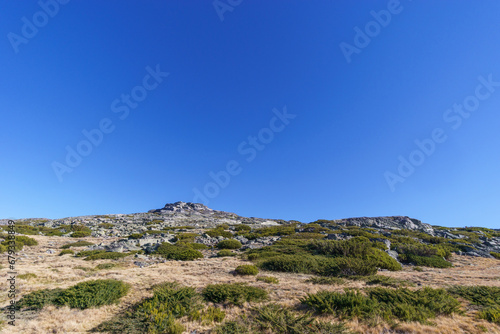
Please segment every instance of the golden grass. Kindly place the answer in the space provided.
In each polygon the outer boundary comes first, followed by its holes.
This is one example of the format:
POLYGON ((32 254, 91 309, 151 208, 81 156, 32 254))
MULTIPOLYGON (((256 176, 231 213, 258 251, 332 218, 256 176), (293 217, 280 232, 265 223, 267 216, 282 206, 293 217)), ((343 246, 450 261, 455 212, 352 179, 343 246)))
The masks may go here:
MULTIPOLYGON (((232 272, 238 265, 249 263, 236 257, 208 258, 188 262, 170 261, 143 268, 135 266, 133 257, 117 260, 123 266, 106 270, 90 270, 74 269, 79 266, 92 269, 99 263, 114 262, 107 260, 88 261, 70 256, 58 256, 60 246, 75 240, 71 238, 59 237, 32 236, 39 241, 39 246, 27 247, 18 254, 17 269, 18 274, 34 273, 37 277, 27 280, 19 279, 16 284, 21 295, 43 288, 66 288, 82 281, 101 278, 122 280, 132 285, 130 292, 118 305, 105 306, 97 309, 81 310, 71 309, 67 307, 57 308, 53 306, 46 307, 36 315, 18 312, 16 326, 5 326, 2 333, 84 333, 144 298, 153 295, 149 289, 152 285, 166 281, 175 281, 201 289, 208 284, 219 283, 245 282, 268 290, 272 301, 288 306, 294 306, 308 293, 314 293, 320 290, 342 291, 346 287, 363 287, 365 283, 361 281, 349 281, 343 285, 318 285, 304 282, 312 275, 283 273, 263 273, 279 279, 280 283, 271 285, 258 281, 253 277, 234 276, 232 272), (55 250, 54 254, 47 254, 48 249, 55 250)), ((456 284, 500 286, 500 260, 457 256, 453 256, 452 261, 455 267, 446 269, 424 268, 424 272, 418 272, 405 265, 401 272, 382 272, 379 274, 412 281, 418 286, 445 287, 456 284)), ((500 333, 500 326, 474 318, 474 310, 468 310, 464 316, 440 317, 433 320, 435 326, 424 325, 417 323, 400 323, 397 328, 392 328, 385 324, 369 325, 354 320, 346 323, 354 332, 371 334, 386 333, 404 333, 424 334, 441 333, 445 334, 474 333, 500 333)), ((210 327, 181 319, 188 333, 196 329, 198 333, 206 332, 210 327)), ((246 308, 228 307, 225 309, 228 320, 237 318, 246 308)), ((84 238, 95 243, 108 243, 119 238, 84 238)), ((6 289, 0 291, 0 305, 6 306, 8 301, 6 289)), ((8 271, 4 267, 0 272, 0 280, 5 281, 8 271)), ((337 321, 333 316, 320 316, 322 320, 337 321)), ((203 251, 207 254, 211 251, 203 251)))

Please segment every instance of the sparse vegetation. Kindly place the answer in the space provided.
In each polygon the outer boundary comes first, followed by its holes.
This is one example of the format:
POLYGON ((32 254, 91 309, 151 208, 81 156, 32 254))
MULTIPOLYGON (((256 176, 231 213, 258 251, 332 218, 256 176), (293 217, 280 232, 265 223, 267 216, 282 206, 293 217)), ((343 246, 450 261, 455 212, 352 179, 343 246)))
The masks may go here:
POLYGON ((500 260, 500 253, 494 252, 490 252, 490 256, 491 255, 495 258, 500 260))
POLYGON ((128 284, 115 280, 96 280, 92 281, 87 281, 79 283, 67 289, 45 289, 32 292, 22 297, 18 304, 18 308, 23 308, 40 309, 49 304, 53 304, 57 306, 67 305, 72 308, 76 308, 85 309, 115 303, 122 297, 127 294, 130 287, 128 284))
POLYGON ((159 255, 167 259, 175 260, 188 261, 194 260, 199 258, 203 258, 203 254, 198 250, 193 249, 189 245, 185 244, 179 245, 174 245, 167 243, 162 243, 154 253, 159 255))
POLYGON ((239 275, 257 275, 259 272, 258 268, 256 266, 252 265, 239 265, 235 270, 235 272, 239 275))
POLYGON ((218 251, 217 255, 218 257, 222 257, 237 256, 237 254, 232 252, 232 251, 227 249, 223 249, 219 251, 218 251))
POLYGON ((263 289, 246 285, 241 283, 234 283, 230 284, 213 284, 209 285, 203 289, 202 294, 206 301, 217 303, 229 303, 237 305, 240 305, 244 302, 255 302, 262 301, 268 298, 267 292, 263 289))
POLYGON ((217 245, 217 248, 222 249, 238 249, 242 247, 242 245, 240 241, 233 239, 226 239, 228 240, 224 240, 220 241, 217 245))
POLYGON ((355 317, 366 320, 378 317, 387 321, 391 321, 396 319, 402 321, 416 321, 424 323, 428 323, 428 319, 432 319, 439 315, 449 315, 453 313, 461 313, 460 302, 453 297, 445 289, 439 289, 425 288, 413 291, 405 288, 398 289, 380 288, 371 288, 366 290, 366 296, 359 290, 346 289, 343 293, 327 291, 321 291, 315 294, 308 294, 306 298, 301 299, 302 303, 307 305, 319 313, 324 313, 333 314, 343 319, 349 319, 355 317))
POLYGON ((94 245, 94 243, 82 240, 79 241, 67 244, 62 246, 61 249, 67 249, 73 247, 79 247, 90 246, 94 245))
POLYGON ((271 284, 279 284, 279 279, 275 277, 269 276, 259 276, 255 279, 258 281, 260 281, 271 284))
POLYGON ((18 278, 28 280, 32 278, 36 278, 37 276, 36 274, 32 273, 28 273, 24 274, 20 274, 17 276, 18 278))
POLYGON ((74 254, 75 252, 73 250, 69 249, 66 249, 62 250, 59 254, 59 256, 62 256, 68 254, 74 254))

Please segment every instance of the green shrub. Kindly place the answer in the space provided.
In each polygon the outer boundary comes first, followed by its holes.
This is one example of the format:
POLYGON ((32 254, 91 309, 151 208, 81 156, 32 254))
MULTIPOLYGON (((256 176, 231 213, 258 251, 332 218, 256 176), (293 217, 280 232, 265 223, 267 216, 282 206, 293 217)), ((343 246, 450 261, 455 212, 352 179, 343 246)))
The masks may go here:
POLYGON ((500 260, 500 253, 494 252, 490 252, 490 256, 491 255, 495 258, 500 260))
POLYGON ((341 285, 345 283, 345 280, 341 278, 337 277, 312 277, 308 279, 304 282, 315 284, 334 285, 341 285))
POLYGON ((419 272, 423 272, 423 268, 419 267, 420 266, 417 266, 413 267, 413 270, 419 272))
POLYGON ((86 250, 78 252, 75 256, 78 257, 86 257, 107 252, 104 250, 86 250))
POLYGON ((234 283, 230 284, 212 284, 207 286, 203 289, 202 294, 206 301, 217 303, 231 303, 236 305, 240 305, 244 302, 256 302, 265 300, 268 296, 267 292, 263 289, 246 285, 241 283, 234 283))
POLYGON ((448 289, 449 292, 454 295, 459 296, 471 302, 472 304, 482 306, 500 306, 500 287, 482 286, 453 286, 448 289))
POLYGON ((69 249, 65 249, 63 250, 59 253, 59 257, 60 256, 67 254, 74 254, 75 252, 73 250, 69 249))
POLYGON ((16 305, 20 309, 34 309, 36 310, 41 309, 45 306, 50 304, 54 304, 54 300, 63 290, 59 288, 55 289, 46 289, 34 291, 28 294, 23 296, 16 305))
POLYGON ((72 247, 77 247, 90 246, 94 245, 94 243, 82 240, 79 241, 67 244, 62 246, 61 249, 68 249, 72 247))
POLYGON ((154 253, 159 255, 167 259, 175 260, 188 261, 194 260, 199 258, 203 258, 203 254, 199 251, 191 248, 191 247, 184 245, 174 245, 167 243, 162 243, 157 249, 154 253))
POLYGON ((279 256, 275 256, 265 260, 259 265, 261 269, 272 271, 286 272, 299 273, 315 273, 318 269, 318 261, 312 256, 285 255, 281 255, 279 256))
POLYGON ((95 280, 93 281, 87 281, 79 283, 67 289, 45 289, 32 292, 22 297, 18 304, 18 308, 42 309, 45 305, 52 304, 59 306, 67 305, 72 308, 76 308, 85 309, 115 303, 122 297, 126 295, 130 287, 128 284, 115 280, 95 280))
POLYGON ((355 237, 348 240, 336 241, 329 240, 321 241, 316 241, 310 244, 309 248, 317 254, 338 257, 345 257, 366 258, 371 250, 371 245, 370 241, 366 238, 362 237, 355 237))
POLYGON ((258 281, 262 281, 266 283, 273 284, 279 284, 279 282, 278 278, 270 276, 260 276, 255 279, 258 281))
POLYGON ((189 244, 190 247, 196 250, 205 250, 211 248, 206 245, 201 243, 196 243, 194 242, 189 244))
POLYGON ((58 295, 53 302, 57 305, 67 305, 72 308, 77 308, 84 309, 117 303, 120 298, 126 295, 130 287, 131 286, 121 281, 110 279, 103 280, 98 280, 82 282, 62 291, 58 295))
POLYGON ((251 333, 249 329, 248 328, 249 326, 244 324, 242 321, 226 321, 226 322, 216 327, 212 330, 214 334, 249 334, 251 333))
POLYGON ((447 268, 452 267, 452 263, 449 262, 438 256, 431 256, 429 257, 413 255, 407 255, 407 256, 404 262, 413 264, 417 266, 422 266, 440 268, 447 268))
POLYGON ((403 288, 398 289, 380 288, 367 289, 367 295, 364 295, 359 291, 347 289, 343 293, 327 291, 321 291, 315 294, 308 294, 306 298, 301 299, 302 303, 307 305, 320 313, 326 313, 333 314, 341 318, 349 319, 355 317, 366 320, 380 317, 388 321, 395 319, 403 321, 417 321, 426 323, 428 319, 433 318, 439 315, 449 315, 453 313, 461 313, 460 302, 454 298, 444 289, 439 289, 425 288, 414 291, 403 288))
POLYGON ((302 233, 298 233, 290 235, 283 237, 285 239, 302 239, 306 240, 319 239, 323 239, 328 235, 324 234, 308 232, 300 232, 302 233))
POLYGON ((228 240, 224 240, 220 241, 217 245, 217 248, 222 249, 238 249, 242 247, 242 245, 240 241, 233 239, 226 239, 228 240))
POLYGON ((128 239, 139 239, 143 237, 144 235, 144 233, 134 233, 130 235, 129 234, 128 239))
POLYGON ((492 306, 494 307, 489 307, 482 310, 478 313, 478 318, 480 319, 484 319, 490 322, 492 322, 500 325, 500 306, 492 306))
POLYGON ((273 333, 296 334, 315 334, 319 333, 338 334, 347 333, 348 331, 342 323, 338 324, 332 324, 324 322, 317 322, 309 313, 297 315, 288 308, 278 304, 268 304, 254 310, 255 314, 255 322, 257 323, 261 330, 269 330, 273 333))
POLYGON ((219 257, 224 257, 233 256, 237 256, 237 254, 232 252, 232 251, 227 249, 223 249, 221 250, 217 253, 218 258, 219 257))
POLYGON ((188 242, 194 243, 195 238, 199 236, 197 233, 180 233, 176 235, 176 237, 175 241, 188 242))
POLYGON ((365 281, 366 285, 379 285, 393 287, 409 286, 413 286, 414 284, 413 283, 406 280, 399 279, 381 275, 374 275, 372 276, 366 276, 358 278, 364 281, 365 281))
POLYGON ((340 277, 353 276, 364 276, 373 275, 377 273, 377 268, 374 262, 369 261, 356 258, 351 258, 337 257, 324 262, 320 267, 319 274, 323 276, 336 276, 340 277))
POLYGON ((34 246, 38 245, 38 243, 35 239, 25 236, 15 236, 16 243, 17 242, 22 242, 24 245, 29 246, 34 246))
POLYGON ((103 264, 99 264, 94 268, 97 270, 104 270, 114 268, 118 266, 118 264, 114 263, 101 263, 103 264))
POLYGON ((279 236, 290 235, 295 234, 295 228, 296 224, 293 224, 289 225, 282 225, 266 227, 256 229, 250 233, 248 233, 244 234, 245 237, 251 240, 261 237, 272 236, 279 236))
POLYGON ((131 253, 110 252, 101 252, 86 257, 84 260, 88 261, 102 259, 110 259, 115 260, 131 255, 131 253))
POLYGON ((376 248, 372 248, 368 254, 367 259, 374 264, 377 268, 390 270, 391 271, 397 271, 402 270, 401 264, 396 260, 390 256, 384 251, 376 248))
POLYGON ((0 244, 0 254, 6 252, 7 250, 6 246, 5 246, 2 244, 0 244))
POLYGON ((25 279, 28 280, 32 278, 36 278, 37 276, 36 274, 32 273, 28 273, 24 274, 21 274, 17 276, 17 277, 21 279, 25 279))
POLYGON ((217 237, 221 236, 225 238, 232 238, 233 236, 232 232, 226 231, 223 228, 217 227, 206 231, 205 233, 211 237, 217 237))
POLYGON ((87 237, 91 235, 91 232, 89 231, 76 231, 71 234, 71 237, 76 238, 87 237))
POLYGON ((224 311, 219 308, 213 307, 214 306, 209 306, 209 307, 198 312, 191 312, 189 319, 193 321, 198 321, 203 325, 209 325, 215 322, 219 323, 223 321, 226 315, 224 311))
POLYGON ((256 266, 252 265, 239 265, 235 270, 236 273, 240 275, 257 275, 259 272, 258 268, 256 266))
POLYGON ((251 231, 251 227, 249 225, 243 224, 239 224, 234 227, 235 231, 241 232, 242 231, 248 232, 251 231))
POLYGON ((131 334, 154 333, 181 334, 186 329, 176 319, 198 312, 201 308, 201 297, 193 288, 180 286, 177 282, 166 282, 153 287, 153 296, 142 301, 128 309, 126 312, 122 312, 110 320, 101 324, 92 330, 94 332, 106 332, 116 334, 120 334, 124 333, 131 334))
POLYGON ((114 224, 110 223, 100 223, 98 226, 102 228, 109 229, 113 228, 114 226, 114 224))

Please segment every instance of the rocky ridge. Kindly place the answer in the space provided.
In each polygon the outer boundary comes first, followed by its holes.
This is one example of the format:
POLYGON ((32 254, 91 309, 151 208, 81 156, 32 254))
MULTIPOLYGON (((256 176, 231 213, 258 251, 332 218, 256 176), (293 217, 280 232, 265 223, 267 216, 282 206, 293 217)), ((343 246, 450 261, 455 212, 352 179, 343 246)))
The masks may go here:
MULTIPOLYGON (((175 243, 176 239, 175 233, 182 232, 197 233, 196 242, 212 247, 225 238, 220 236, 216 237, 209 236, 205 231, 223 224, 229 225, 229 231, 234 234, 236 226, 240 224, 249 225, 252 229, 296 223, 296 232, 307 232, 307 225, 296 221, 288 221, 277 219, 266 219, 251 217, 242 217, 234 213, 210 209, 203 204, 195 203, 176 202, 167 204, 162 208, 151 210, 145 213, 98 215, 81 216, 58 219, 30 219, 14 220, 19 224, 57 228, 70 225, 82 225, 89 228, 93 237, 122 237, 123 239, 109 243, 102 243, 88 248, 91 249, 103 249, 116 252, 125 252, 143 250, 147 253, 151 252, 163 242, 175 243), (132 238, 124 239, 133 234, 143 234, 139 239, 132 238)), ((461 246, 460 254, 485 257, 491 257, 490 252, 500 253, 500 234, 492 236, 481 230, 462 232, 458 229, 432 226, 415 219, 404 216, 390 216, 386 217, 363 217, 334 220, 317 220, 317 224, 332 230, 342 228, 356 227, 373 231, 387 237, 398 230, 404 230, 418 232, 433 237, 439 237, 449 239, 459 243, 464 240, 469 240, 472 234, 476 242, 461 246)), ((243 244, 243 249, 250 248, 257 248, 269 245, 280 239, 280 236, 266 236, 250 240, 240 235, 234 237, 243 244)), ((353 237, 346 233, 330 233, 326 231, 322 231, 328 239, 343 240, 353 237)), ((387 247, 390 253, 390 243, 387 247)), ((8 221, 3 220, 3 225, 8 221)), ((65 234, 70 236, 72 232, 65 234)))

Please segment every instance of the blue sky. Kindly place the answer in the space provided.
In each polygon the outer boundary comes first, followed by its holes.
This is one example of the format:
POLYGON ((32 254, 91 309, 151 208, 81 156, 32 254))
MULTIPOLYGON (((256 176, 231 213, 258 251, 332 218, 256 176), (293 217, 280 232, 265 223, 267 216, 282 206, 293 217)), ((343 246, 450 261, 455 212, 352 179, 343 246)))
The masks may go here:
POLYGON ((499 1, 426 2, 422 1, 227 1, 44 1, 0 1, 0 43, 0 109, 3 117, 0 126, 0 218, 61 217, 94 214, 143 212, 177 200, 205 202, 209 207, 248 216, 309 221, 364 216, 406 215, 434 225, 500 227, 500 61, 499 1))

